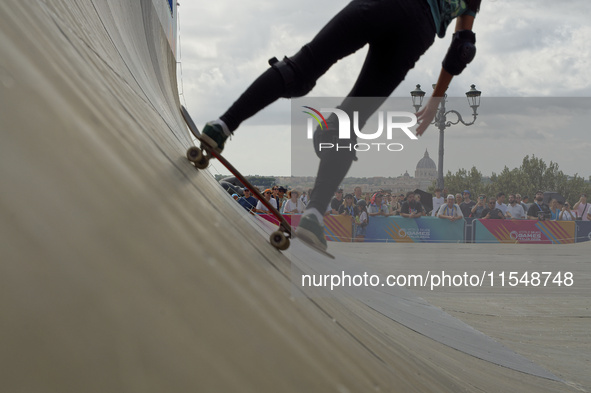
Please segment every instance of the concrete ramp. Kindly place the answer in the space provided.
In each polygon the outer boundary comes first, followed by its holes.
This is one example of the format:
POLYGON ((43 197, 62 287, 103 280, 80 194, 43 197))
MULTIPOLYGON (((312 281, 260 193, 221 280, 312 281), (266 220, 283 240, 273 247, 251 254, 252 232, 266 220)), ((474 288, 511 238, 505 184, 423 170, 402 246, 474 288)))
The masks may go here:
POLYGON ((0 9, 0 390, 7 392, 397 392, 519 391, 524 392, 578 391, 572 385, 512 370, 465 354, 392 320, 367 303, 350 296, 324 297, 311 290, 294 295, 291 280, 292 263, 300 266, 321 257, 294 244, 292 254, 282 254, 268 245, 266 226, 234 204, 207 172, 197 172, 183 156, 191 141, 179 111, 175 71, 176 65, 169 32, 162 25, 162 10, 169 1, 149 0, 3 0, 0 9))

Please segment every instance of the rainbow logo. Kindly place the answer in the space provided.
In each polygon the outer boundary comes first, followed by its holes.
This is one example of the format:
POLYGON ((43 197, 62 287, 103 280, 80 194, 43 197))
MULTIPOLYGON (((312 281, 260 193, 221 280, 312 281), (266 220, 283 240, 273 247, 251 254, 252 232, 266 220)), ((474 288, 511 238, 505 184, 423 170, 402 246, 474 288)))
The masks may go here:
POLYGON ((311 107, 305 106, 302 107, 310 110, 314 112, 314 113, 309 112, 307 111, 303 111, 303 113, 305 113, 313 117, 318 123, 321 129, 324 129, 323 124, 324 122, 324 127, 325 125, 328 130, 328 126, 326 120, 322 114, 317 110, 311 107), (322 119, 322 122, 319 120, 322 119))

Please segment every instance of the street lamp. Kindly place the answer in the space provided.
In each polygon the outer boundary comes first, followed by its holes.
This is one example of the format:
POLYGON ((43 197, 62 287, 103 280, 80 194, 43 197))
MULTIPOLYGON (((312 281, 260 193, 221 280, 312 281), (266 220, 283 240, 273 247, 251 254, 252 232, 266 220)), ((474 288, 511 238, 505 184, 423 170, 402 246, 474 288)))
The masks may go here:
MULTIPOLYGON (((444 133, 445 129, 461 122, 466 126, 470 126, 474 124, 478 114, 477 109, 480 105, 481 91, 476 90, 475 85, 472 83, 470 90, 465 93, 467 97, 469 106, 473 109, 473 120, 470 122, 465 122, 460 113, 454 110, 446 111, 447 93, 443 98, 440 103, 437 113, 432 123, 438 127, 440 132, 439 139, 438 176, 437 183, 437 188, 443 189, 444 187, 443 167, 444 147, 444 133), (448 121, 446 117, 450 114, 454 114, 458 117, 456 121, 448 121)), ((420 85, 416 84, 416 89, 410 92, 415 112, 418 112, 422 104, 425 94, 425 92, 421 90, 420 85)), ((436 88, 434 84, 432 88, 436 88)))
POLYGON ((422 105, 423 99, 426 93, 420 89, 420 84, 416 84, 416 89, 410 92, 412 99, 413 105, 415 109, 415 113, 419 111, 419 110, 422 105))

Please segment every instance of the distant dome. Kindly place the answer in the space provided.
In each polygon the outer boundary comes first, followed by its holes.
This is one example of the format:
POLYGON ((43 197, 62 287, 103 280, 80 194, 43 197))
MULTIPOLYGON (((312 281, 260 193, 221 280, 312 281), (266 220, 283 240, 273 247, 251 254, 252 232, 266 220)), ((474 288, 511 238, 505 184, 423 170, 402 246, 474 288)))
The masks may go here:
POLYGON ((419 161, 416 167, 417 170, 422 169, 436 169, 436 165, 434 161, 430 158, 427 149, 424 156, 424 157, 419 161))

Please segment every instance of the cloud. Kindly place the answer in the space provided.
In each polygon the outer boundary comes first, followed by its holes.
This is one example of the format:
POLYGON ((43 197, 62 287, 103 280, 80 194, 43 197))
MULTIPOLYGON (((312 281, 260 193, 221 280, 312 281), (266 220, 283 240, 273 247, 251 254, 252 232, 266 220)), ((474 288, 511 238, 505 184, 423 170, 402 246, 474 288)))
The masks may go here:
MULTIPOLYGON (((539 123, 540 112, 531 111, 518 114, 501 113, 499 108, 486 106, 490 97, 591 97, 591 26, 588 22, 591 6, 589 0, 529 0, 519 1, 484 1, 474 27, 477 37, 478 55, 462 74, 454 79, 448 93, 452 97, 464 97, 452 106, 469 119, 472 115, 464 95, 473 82, 483 93, 482 104, 479 111, 482 115, 473 127, 455 126, 446 131, 446 169, 476 166, 485 174, 501 171, 505 163, 515 161, 518 165, 526 154, 534 153, 541 158, 551 157, 567 173, 581 172, 586 176, 591 175, 591 168, 581 169, 575 162, 585 162, 587 152, 579 147, 587 142, 588 125, 577 120, 578 115, 567 113, 539 123), (500 151, 503 156, 492 159, 486 155, 461 152, 459 136, 475 141, 476 146, 487 146, 487 151, 500 151), (506 149, 501 138, 537 141, 530 144, 523 142, 520 149, 506 149)), ((181 41, 184 97, 193 116, 203 123, 222 114, 261 72, 266 71, 268 58, 293 54, 314 36, 327 21, 343 7, 344 3, 302 0, 297 3, 254 0, 248 2, 233 0, 220 0, 208 3, 182 2, 179 11, 181 22, 181 41)), ((252 152, 261 151, 260 138, 265 136, 259 130, 286 133, 285 145, 272 150, 264 158, 281 165, 267 166, 270 174, 289 174, 289 164, 278 172, 289 152, 289 100, 280 100, 246 122, 229 145, 239 141, 242 150, 252 152), (251 139, 243 133, 257 134, 251 139)), ((436 39, 434 44, 409 73, 393 95, 408 98, 410 111, 410 93, 418 82, 428 94, 436 80, 451 37, 449 32, 444 39, 436 39)), ((344 96, 352 88, 368 49, 364 48, 334 65, 319 81, 310 96, 344 96)), ((427 146, 436 161, 438 132, 432 127, 417 146, 417 162, 427 146)), ((236 165, 247 173, 256 166, 258 172, 266 163, 251 155, 246 161, 237 160, 236 165)), ((589 112, 589 102, 573 100, 568 104, 589 112)))

